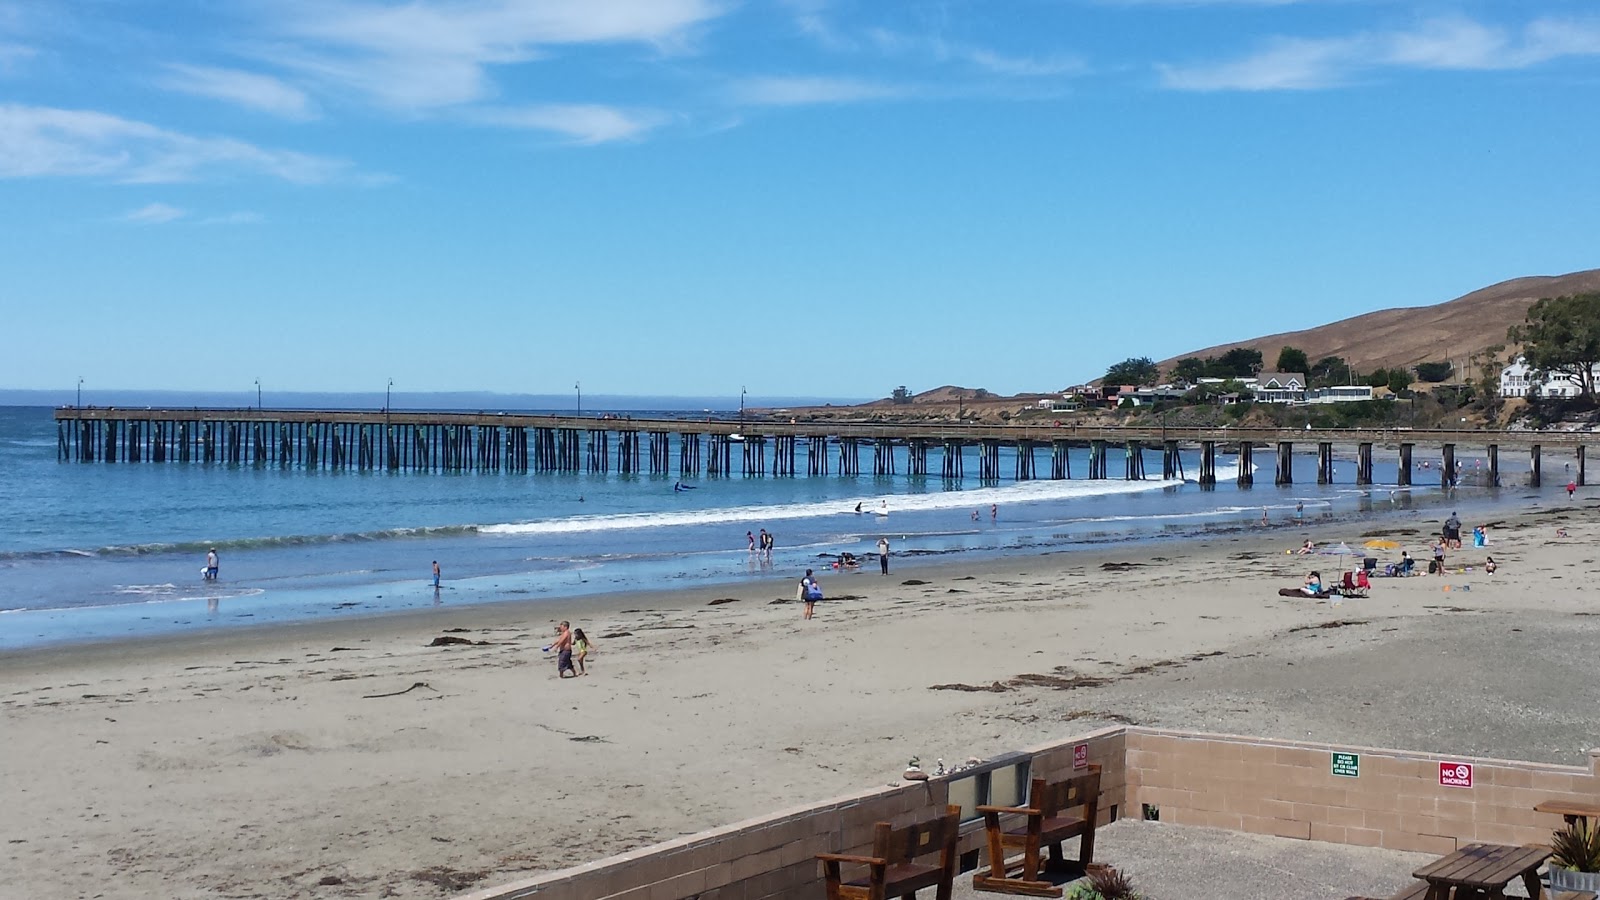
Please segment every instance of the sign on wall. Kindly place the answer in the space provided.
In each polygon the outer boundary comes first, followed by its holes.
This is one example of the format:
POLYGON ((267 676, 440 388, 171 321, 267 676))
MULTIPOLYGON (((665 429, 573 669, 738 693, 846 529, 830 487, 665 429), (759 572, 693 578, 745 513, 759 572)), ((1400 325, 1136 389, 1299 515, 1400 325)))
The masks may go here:
POLYGON ((1360 777, 1360 754, 1334 752, 1332 756, 1331 769, 1333 775, 1345 777, 1360 777))
POLYGON ((1073 747, 1073 766, 1074 770, 1079 770, 1087 768, 1089 764, 1088 751, 1088 744, 1078 744, 1073 747))
POLYGON ((1473 787, 1474 773, 1472 764, 1451 762, 1439 762, 1439 785, 1469 788, 1473 787))

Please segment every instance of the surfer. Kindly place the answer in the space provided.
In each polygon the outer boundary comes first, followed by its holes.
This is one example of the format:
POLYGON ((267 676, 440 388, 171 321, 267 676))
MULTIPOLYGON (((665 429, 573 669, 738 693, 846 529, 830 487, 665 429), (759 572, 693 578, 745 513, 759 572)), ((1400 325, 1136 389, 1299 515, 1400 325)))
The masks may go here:
POLYGON ((863 512, 862 507, 862 502, 857 501, 859 502, 855 505, 854 512, 859 515, 863 512))
POLYGON ((886 499, 885 501, 881 501, 879 510, 875 513, 880 516, 887 516, 889 512, 886 499))
POLYGON ((686 485, 681 482, 675 482, 674 487, 674 492, 681 492, 695 489, 696 486, 686 485))

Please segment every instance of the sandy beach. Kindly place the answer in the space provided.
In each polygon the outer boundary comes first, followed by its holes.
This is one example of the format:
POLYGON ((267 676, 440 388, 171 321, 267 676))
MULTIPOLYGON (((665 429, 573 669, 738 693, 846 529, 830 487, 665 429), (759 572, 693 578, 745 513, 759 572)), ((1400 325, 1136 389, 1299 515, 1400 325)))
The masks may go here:
POLYGON ((1338 558, 1285 555, 1305 538, 1356 545, 1382 531, 1425 560, 1428 522, 1286 526, 1233 535, 984 562, 897 559, 894 573, 821 574, 829 598, 803 623, 789 576, 739 587, 500 605, 17 653, 0 659, 6 801, 0 814, 0 878, 7 896, 38 898, 435 897, 589 859, 775 809, 895 779, 909 757, 950 762, 1026 746, 1115 721, 1573 763, 1600 740, 1600 714, 1586 679, 1600 650, 1596 504, 1583 502, 1517 515, 1490 531, 1499 574, 1482 572, 1483 550, 1462 549, 1449 562, 1472 572, 1376 581, 1371 598, 1337 603, 1278 597, 1314 567, 1335 578, 1338 558), (544 647, 562 618, 584 628, 597 645, 586 677, 559 681, 544 647), (429 646, 442 636, 473 643, 429 646))

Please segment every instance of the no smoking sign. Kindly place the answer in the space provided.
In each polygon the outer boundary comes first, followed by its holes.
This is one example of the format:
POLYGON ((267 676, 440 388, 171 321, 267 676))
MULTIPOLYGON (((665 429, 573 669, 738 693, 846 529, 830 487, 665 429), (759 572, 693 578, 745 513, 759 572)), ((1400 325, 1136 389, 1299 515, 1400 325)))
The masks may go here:
POLYGON ((1473 764, 1450 762, 1439 762, 1439 785, 1468 788, 1473 787, 1474 773, 1473 764))

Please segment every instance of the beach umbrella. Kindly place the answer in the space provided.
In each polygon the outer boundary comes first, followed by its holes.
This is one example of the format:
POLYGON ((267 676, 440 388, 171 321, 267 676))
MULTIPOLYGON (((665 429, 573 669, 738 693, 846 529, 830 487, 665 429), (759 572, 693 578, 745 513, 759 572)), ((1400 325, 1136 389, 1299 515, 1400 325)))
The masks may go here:
POLYGON ((1391 540, 1381 539, 1376 539, 1365 542, 1364 547, 1371 549, 1395 549, 1399 547, 1399 543, 1391 540))
POLYGON ((1356 554, 1355 552, 1346 542, 1341 542, 1338 546, 1324 548, 1321 552, 1328 555, 1337 555, 1341 557, 1340 563, 1341 569, 1344 566, 1343 557, 1356 554))

